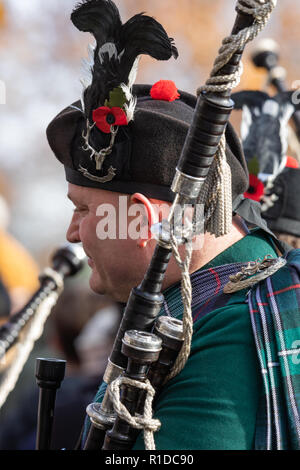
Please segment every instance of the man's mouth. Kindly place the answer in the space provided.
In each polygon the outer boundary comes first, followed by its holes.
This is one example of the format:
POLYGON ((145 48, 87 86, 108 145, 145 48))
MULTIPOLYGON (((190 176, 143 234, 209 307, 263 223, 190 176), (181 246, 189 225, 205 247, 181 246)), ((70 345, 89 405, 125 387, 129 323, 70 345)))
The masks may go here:
POLYGON ((92 268, 94 267, 94 263, 91 257, 88 252, 84 249, 84 246, 83 248, 87 258, 87 264, 92 268))

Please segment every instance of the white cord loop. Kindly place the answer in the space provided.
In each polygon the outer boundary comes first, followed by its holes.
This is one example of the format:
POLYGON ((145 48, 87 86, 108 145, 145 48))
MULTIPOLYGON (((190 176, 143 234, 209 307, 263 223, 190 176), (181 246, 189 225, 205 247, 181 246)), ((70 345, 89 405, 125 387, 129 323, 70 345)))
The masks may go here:
POLYGON ((153 433, 159 430, 161 426, 160 421, 152 418, 152 403, 155 395, 155 391, 148 380, 145 382, 136 381, 124 376, 120 376, 108 385, 108 392, 114 407, 114 409, 118 416, 136 429, 144 429, 144 438, 146 450, 155 450, 155 443, 153 433), (122 385, 126 385, 146 391, 146 397, 144 407, 144 412, 143 416, 132 416, 127 409, 121 402, 120 395, 120 388, 122 385))

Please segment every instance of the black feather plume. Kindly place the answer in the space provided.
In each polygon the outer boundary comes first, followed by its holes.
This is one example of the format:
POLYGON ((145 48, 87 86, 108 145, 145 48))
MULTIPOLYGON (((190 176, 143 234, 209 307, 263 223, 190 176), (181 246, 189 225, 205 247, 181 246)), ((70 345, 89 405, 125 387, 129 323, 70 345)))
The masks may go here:
POLYGON ((96 44, 94 55, 94 64, 92 70, 92 83, 86 90, 84 95, 85 113, 90 118, 92 111, 98 107, 104 105, 105 100, 109 98, 109 92, 122 84, 128 85, 128 81, 130 73, 138 56, 142 54, 148 55, 158 60, 169 60, 172 56, 177 59, 178 53, 172 38, 169 38, 162 25, 154 19, 141 13, 133 17, 123 25, 116 5, 110 0, 87 0, 77 5, 71 16, 72 23, 81 31, 90 32, 96 38, 96 44))
POLYGON ((97 42, 98 47, 101 47, 104 43, 115 39, 116 32, 120 31, 122 24, 118 9, 114 3, 110 0, 85 0, 85 1, 77 5, 71 15, 71 19, 74 25, 81 31, 93 34, 97 42))

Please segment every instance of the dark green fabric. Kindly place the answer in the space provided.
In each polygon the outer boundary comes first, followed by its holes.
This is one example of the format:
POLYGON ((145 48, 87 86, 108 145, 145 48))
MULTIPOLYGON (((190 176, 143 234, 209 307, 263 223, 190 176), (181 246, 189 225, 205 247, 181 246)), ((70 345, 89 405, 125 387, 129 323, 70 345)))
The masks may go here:
MULTIPOLYGON (((247 292, 245 290, 230 296, 228 303, 224 307, 216 309, 197 321, 194 326, 191 355, 183 371, 166 385, 155 406, 155 415, 162 423, 161 430, 155 434, 156 449, 161 450, 207 449, 212 450, 246 450, 254 448, 256 418, 262 387, 261 375, 257 358, 246 297, 247 292)), ((230 263, 255 260, 269 254, 276 257, 276 253, 268 236, 260 230, 256 230, 229 248, 201 269, 206 269, 230 263)), ((180 294, 178 286, 170 289, 165 293, 167 303, 170 296, 174 299, 174 289, 180 294)), ((142 437, 140 435, 134 449, 144 449, 142 437)))
POLYGON ((259 228, 257 228, 250 231, 250 233, 241 240, 232 245, 200 269, 202 270, 236 262, 245 262, 257 260, 258 258, 262 258, 267 254, 277 257, 274 243, 271 237, 267 235, 264 231, 259 228))

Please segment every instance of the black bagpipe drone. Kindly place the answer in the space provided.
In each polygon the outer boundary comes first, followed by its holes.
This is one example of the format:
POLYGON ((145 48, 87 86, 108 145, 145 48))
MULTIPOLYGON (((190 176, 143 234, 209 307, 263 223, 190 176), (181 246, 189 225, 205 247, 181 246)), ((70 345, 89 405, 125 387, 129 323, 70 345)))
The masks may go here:
MULTIPOLYGON (((149 267, 141 284, 132 290, 115 341, 104 376, 104 382, 109 385, 122 374, 128 378, 145 380, 148 370, 160 363, 159 343, 153 333, 163 303, 162 284, 167 267, 172 254, 170 239, 166 236, 159 238, 149 267)), ((177 166, 172 188, 175 196, 173 205, 195 204, 207 176, 235 104, 231 99, 231 90, 216 92, 202 92, 199 96, 190 128, 177 166)), ((133 448, 138 432, 125 420, 116 414, 107 390, 101 403, 91 404, 87 410, 91 423, 90 430, 84 445, 84 450, 125 450, 133 448)), ((142 408, 140 391, 131 386, 123 386, 121 390, 121 401, 132 415, 141 413, 142 408)), ((226 64, 219 69, 215 76, 234 75, 239 69, 244 47, 237 48, 226 64)), ((254 24, 255 19, 251 14, 237 7, 237 16, 231 35, 237 35, 254 24)), ((153 373, 157 394, 164 383, 167 371, 162 374, 153 373)), ((238 6, 249 7, 249 2, 238 2, 238 6)), ((180 341, 179 325, 176 341, 180 341)), ((169 361, 169 366, 174 363, 175 353, 173 359, 169 361)), ((166 338, 170 337, 170 333, 166 331, 166 338)))
MULTIPOLYGON (((148 379, 158 395, 180 351, 183 340, 182 322, 171 318, 159 317, 164 300, 162 292, 162 285, 168 264, 172 254, 171 231, 170 227, 169 236, 165 229, 160 231, 165 236, 158 236, 157 244, 151 261, 143 280, 139 286, 132 289, 113 347, 104 376, 104 382, 109 386, 122 375, 131 380, 144 382, 148 379)), ((192 122, 179 160, 171 189, 175 193, 173 206, 195 205, 218 149, 234 106, 231 96, 231 88, 226 86, 219 91, 206 91, 199 94, 192 122)), ((89 405, 87 411, 91 424, 87 438, 84 444, 84 450, 124 450, 133 448, 138 432, 125 420, 117 415, 107 390, 102 402, 89 405)), ((51 445, 51 434, 55 394, 64 375, 64 361, 38 360, 37 367, 37 380, 41 388, 37 443, 37 449, 49 449, 51 445)), ((259 19, 252 13, 256 9, 263 8, 270 13, 275 5, 277 0, 239 0, 237 4, 237 14, 232 33, 233 38, 254 26, 258 26, 259 19)), ((143 413, 145 393, 132 385, 122 385, 121 390, 121 401, 132 416, 143 413)), ((221 85, 224 76, 234 76, 240 68, 241 60, 245 45, 252 37, 240 42, 232 51, 229 57, 214 75, 221 85)), ((174 212, 172 208, 168 223, 171 227, 174 212)), ((17 331, 14 326, 10 331, 16 331, 12 336, 16 337, 17 331)), ((2 344, 6 344, 8 338, 4 337, 2 344)))

